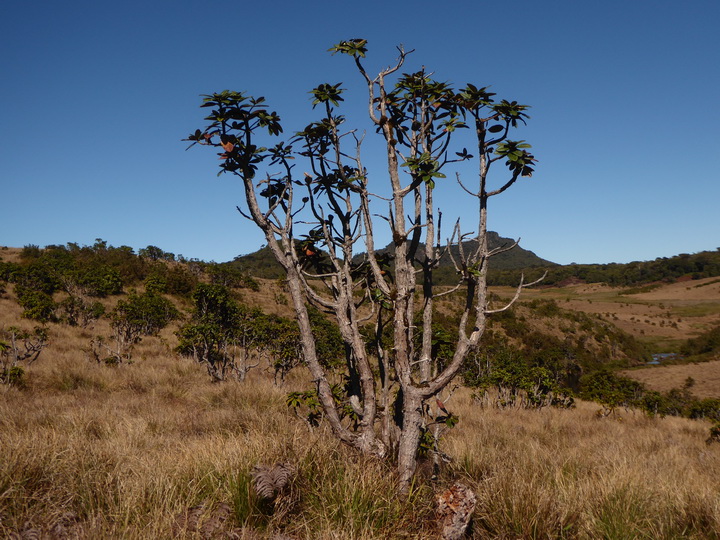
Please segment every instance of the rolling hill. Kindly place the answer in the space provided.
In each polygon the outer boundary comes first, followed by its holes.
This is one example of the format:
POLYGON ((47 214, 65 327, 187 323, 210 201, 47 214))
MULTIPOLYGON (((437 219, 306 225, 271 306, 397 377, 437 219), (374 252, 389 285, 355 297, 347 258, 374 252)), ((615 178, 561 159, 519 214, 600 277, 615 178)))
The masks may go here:
MULTIPOLYGON (((252 253, 236 257, 232 263, 244 272, 256 277, 275 279, 282 277, 282 269, 275 260, 269 248, 266 246, 252 253)), ((524 249, 518 245, 506 252, 501 253, 491 259, 490 264, 491 270, 516 270, 541 267, 546 268, 555 267, 557 264, 541 258, 531 251, 524 249)), ((446 253, 441 259, 439 268, 436 272, 436 279, 439 286, 456 282, 456 276, 450 255, 446 253)), ((490 249, 509 247, 515 243, 513 239, 502 237, 496 232, 490 231, 487 236, 490 249)), ((452 256, 459 261, 459 248, 456 244, 451 248, 452 256)), ((474 242, 466 242, 462 245, 465 252, 469 252, 473 247, 474 242)), ((378 255, 391 251, 391 244, 377 251, 378 255)), ((423 248, 421 243, 417 252, 422 253, 423 248)), ((359 254, 356 258, 361 259, 363 254, 359 254)))

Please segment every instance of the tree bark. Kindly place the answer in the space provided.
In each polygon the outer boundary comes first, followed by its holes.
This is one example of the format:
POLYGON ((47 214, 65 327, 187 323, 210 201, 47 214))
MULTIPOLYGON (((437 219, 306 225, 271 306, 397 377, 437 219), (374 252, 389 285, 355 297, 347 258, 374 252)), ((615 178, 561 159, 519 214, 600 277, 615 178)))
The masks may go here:
POLYGON ((399 490, 400 494, 407 494, 417 467, 417 457, 423 421, 423 399, 414 391, 410 389, 403 392, 402 417, 402 423, 397 457, 398 461, 397 465, 399 490))

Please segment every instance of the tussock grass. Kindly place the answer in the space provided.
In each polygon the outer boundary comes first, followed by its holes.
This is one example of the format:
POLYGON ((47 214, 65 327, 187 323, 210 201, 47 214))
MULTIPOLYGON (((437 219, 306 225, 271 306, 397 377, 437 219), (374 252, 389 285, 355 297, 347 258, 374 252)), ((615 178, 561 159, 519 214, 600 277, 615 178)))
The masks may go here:
POLYGON ((472 533, 475 538, 717 538, 720 530, 720 445, 706 445, 709 424, 677 418, 653 419, 628 411, 606 418, 595 417, 597 406, 580 402, 575 410, 485 410, 472 400, 469 391, 458 390, 448 405, 461 421, 447 436, 442 447, 453 459, 434 484, 423 474, 407 498, 396 496, 392 465, 365 458, 340 444, 322 427, 312 430, 288 411, 285 401, 286 392, 308 388, 305 375, 292 373, 284 387, 275 387, 269 373, 254 369, 244 383, 213 384, 201 366, 172 354, 172 333, 146 339, 138 346, 133 364, 112 367, 90 361, 80 350, 99 329, 81 330, 51 325, 51 345, 27 371, 25 388, 0 387, 0 537, 34 530, 49 538, 270 538, 279 531, 295 539, 352 539, 431 538, 436 535, 433 493, 458 478, 473 487, 478 497, 472 533), (252 489, 250 472, 255 465, 288 462, 297 470, 290 487, 274 501, 260 500, 252 489))
POLYGON ((288 389, 274 386, 269 375, 257 371, 244 383, 212 384, 199 365, 166 355, 112 368, 80 358, 73 361, 62 351, 30 368, 26 388, 0 387, 0 537, 25 530, 38 530, 47 535, 69 520, 72 534, 81 538, 127 538, 206 537, 201 530, 177 530, 184 514, 203 506, 210 508, 225 504, 232 508, 232 516, 223 523, 223 533, 252 538, 281 529, 301 538, 382 538, 405 527, 419 534, 425 525, 411 522, 432 503, 429 489, 417 489, 407 500, 397 500, 392 470, 385 464, 363 458, 336 442, 323 428, 312 430, 288 412, 284 402, 288 389), (271 503, 259 500, 251 488, 250 473, 255 464, 288 461, 298 468, 290 493, 271 503))
MULTIPOLYGON (((477 537, 523 538, 714 538, 720 530, 720 453, 717 448, 705 444, 707 424, 676 418, 654 419, 632 412, 609 418, 596 418, 594 405, 582 403, 574 410, 509 411, 485 410, 473 431, 476 437, 468 437, 466 432, 453 433, 448 440, 449 452, 458 458, 453 467, 457 473, 472 478, 478 495, 475 529, 477 537)), ((468 403, 461 407, 473 415, 472 406, 468 403)))

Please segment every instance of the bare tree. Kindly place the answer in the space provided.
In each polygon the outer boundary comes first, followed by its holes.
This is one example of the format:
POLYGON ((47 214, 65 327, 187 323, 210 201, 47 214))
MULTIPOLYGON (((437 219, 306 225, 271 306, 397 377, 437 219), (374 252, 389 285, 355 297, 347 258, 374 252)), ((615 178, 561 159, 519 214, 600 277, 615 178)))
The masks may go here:
POLYGON ((24 371, 19 364, 23 363, 29 365, 36 361, 44 348, 48 345, 48 338, 47 329, 43 327, 37 327, 31 332, 12 326, 0 333, 0 337, 6 338, 8 342, 0 340, 0 383, 9 384, 22 381, 24 371))
MULTIPOLYGON (((400 491, 407 491, 416 469, 419 444, 430 420, 450 416, 436 396, 454 379, 469 352, 477 347, 489 314, 509 308, 527 284, 521 282, 509 305, 490 310, 487 295, 488 260, 502 250, 490 250, 487 241, 487 209, 489 199, 506 191, 522 176, 531 176, 535 159, 524 142, 507 138, 511 129, 525 123, 527 106, 495 98, 493 93, 470 84, 459 90, 433 79, 424 69, 410 74, 399 73, 409 53, 400 46, 397 62, 372 78, 365 69, 366 39, 341 42, 329 50, 351 56, 367 87, 369 116, 385 143, 390 193, 384 197, 374 194, 360 153, 364 135, 345 128, 345 118, 337 113, 344 92, 340 84, 322 84, 312 90, 313 103, 324 115, 284 142, 272 145, 263 141, 282 132, 279 115, 266 107, 265 100, 229 90, 205 96, 202 107, 210 108, 209 125, 192 133, 187 140, 220 149, 221 171, 238 175, 244 187, 246 209, 237 209, 261 229, 272 252, 286 273, 288 288, 302 336, 301 353, 311 373, 324 414, 337 438, 364 453, 397 459, 400 491), (471 187, 457 174, 462 189, 478 202, 476 232, 463 234, 459 221, 454 224, 450 238, 441 245, 440 214, 433 202, 433 193, 450 165, 477 159, 477 173, 471 187), (347 404, 335 397, 326 371, 318 359, 308 314, 308 303, 335 316, 346 350, 347 404), (465 298, 453 355, 439 363, 433 358, 432 335, 435 298, 464 288, 465 298), (433 271, 450 245, 459 245, 459 255, 452 258, 459 277, 456 287, 440 291, 433 284, 433 271), (389 251, 376 250, 374 230, 379 220, 370 208, 376 204, 385 209, 379 217, 387 223, 393 239, 389 251), (474 135, 478 158, 452 143, 463 128, 474 135), (488 172, 501 161, 505 175, 494 190, 488 186, 488 172), (383 347, 383 333, 392 324, 392 348, 383 347), (350 423, 340 411, 350 403, 356 419, 350 423), (363 328, 373 327, 369 346, 363 328)), ((388 189, 375 183, 373 191, 388 189)))

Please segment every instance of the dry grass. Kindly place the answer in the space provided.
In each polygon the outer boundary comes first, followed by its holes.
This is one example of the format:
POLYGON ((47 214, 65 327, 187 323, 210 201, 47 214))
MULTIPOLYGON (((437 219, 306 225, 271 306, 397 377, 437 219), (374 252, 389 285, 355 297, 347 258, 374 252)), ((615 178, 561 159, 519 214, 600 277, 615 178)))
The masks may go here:
MULTIPOLYGON (((557 288, 541 288, 529 289, 523 293, 523 300, 539 298, 556 300, 562 308, 599 315, 639 339, 658 344, 661 348, 671 350, 674 343, 696 336, 704 331, 720 324, 720 284, 715 277, 705 279, 664 284, 646 293, 627 294, 625 288, 615 288, 602 284, 586 284, 557 288)), ((496 292, 507 297, 512 291, 508 288, 492 288, 496 292)))
POLYGON ((338 445, 322 430, 312 432, 285 411, 283 390, 276 388, 264 377, 254 377, 245 384, 210 384, 202 373, 184 361, 163 359, 149 369, 138 364, 119 368, 64 363, 33 376, 30 390, 4 389, 0 397, 0 446, 3 458, 0 468, 0 535, 32 528, 47 534, 61 526, 71 529, 67 533, 84 538, 164 538, 180 534, 192 537, 208 536, 197 530, 177 530, 185 514, 200 505, 212 509, 225 505, 232 510, 220 527, 223 533, 250 537, 252 531, 279 527, 304 537, 330 537, 336 530, 352 533, 353 537, 371 537, 377 520, 388 520, 380 525, 392 531, 406 507, 389 497, 393 485, 381 464, 363 464, 338 445), (287 461, 299 465, 298 485, 303 501, 293 503, 274 517, 249 490, 249 472, 255 464, 287 461), (292 517, 296 504, 306 505, 302 519, 292 517), (328 515, 321 511, 325 507, 333 509, 328 515), (362 507, 356 499, 366 498, 362 507))
POLYGON ((508 411, 488 410, 479 415, 469 401, 458 407, 464 426, 449 438, 448 449, 456 458, 456 470, 474 479, 480 503, 476 515, 477 525, 487 537, 512 538, 712 538, 720 529, 720 495, 717 481, 720 474, 720 454, 717 448, 705 444, 707 425, 676 418, 653 419, 631 412, 608 418, 597 418, 596 406, 581 402, 576 410, 508 411))
MULTIPOLYGON (((139 344, 133 364, 114 367, 93 363, 81 352, 93 335, 108 331, 103 321, 91 331, 56 325, 50 327, 51 345, 27 371, 27 388, 0 387, 0 537, 97 538, 271 538, 280 533, 295 539, 355 539, 430 538, 435 535, 433 485, 424 475, 408 498, 396 497, 391 466, 361 457, 336 442, 323 427, 311 430, 285 407, 286 392, 310 385, 303 373, 293 374, 283 389, 273 385, 270 374, 253 370, 245 383, 212 384, 202 367, 172 354, 175 339, 170 329, 139 344), (298 470, 290 489, 273 504, 258 499, 251 487, 251 469, 258 463, 288 462, 298 470)), ((444 450, 454 459, 441 474, 440 486, 460 477, 477 491, 478 501, 472 534, 474 538, 720 538, 720 444, 706 444, 709 424, 676 418, 654 419, 621 410, 620 416, 597 418, 595 405, 580 402, 576 409, 535 411, 483 409, 471 399, 469 390, 459 390, 447 405, 462 419, 445 439, 444 450)), ((20 308, 8 298, 0 298, 0 327, 17 324, 20 308)), ((700 389, 702 377, 693 375, 700 389)))
POLYGON ((405 501, 394 496, 394 481, 385 464, 364 460, 333 440, 324 429, 311 430, 289 412, 284 402, 288 391, 306 386, 307 380, 290 378, 285 388, 274 387, 270 373, 254 371, 245 383, 212 384, 201 366, 171 354, 172 334, 146 339, 139 345, 134 364, 113 367, 94 363, 78 352, 92 333, 61 326, 51 326, 52 345, 27 371, 26 388, 0 387, 0 538, 17 534, 81 538, 136 538, 205 537, 269 538, 280 529, 296 538, 380 538, 397 533, 404 527, 423 537, 423 522, 408 522, 430 508, 431 498, 428 489, 418 489, 405 501), (299 471, 291 490, 273 505, 259 500, 251 488, 250 473, 255 464, 290 461, 299 471))
POLYGON ((20 254, 23 249, 4 246, 0 246, 0 256, 4 261, 17 263, 21 261, 20 254))
POLYGON ((695 382, 689 389, 690 393, 698 398, 720 398, 720 361, 711 361, 696 364, 674 365, 623 371, 622 374, 642 382, 651 389, 664 392, 676 388, 682 388, 689 376, 695 382))
MULTIPOLYGON (((426 538, 434 535, 432 487, 423 480, 408 499, 395 497, 393 475, 386 465, 362 458, 338 444, 322 429, 312 431, 288 412, 283 402, 286 391, 306 384, 302 377, 291 380, 286 388, 274 387, 265 373, 255 371, 246 383, 211 384, 199 365, 169 355, 161 339, 146 341, 139 362, 114 368, 92 363, 74 354, 68 342, 62 351, 50 351, 29 370, 27 389, 0 388, 0 536, 32 529, 48 536, 88 538, 271 538, 278 530, 292 538, 426 538), (299 470, 291 490, 272 506, 257 499, 250 486, 250 471, 255 464, 291 462, 299 470)), ((477 491, 479 503, 475 515, 474 538, 712 538, 720 528, 720 445, 706 445, 708 424, 674 418, 650 419, 636 413, 621 413, 622 417, 597 419, 594 405, 581 403, 576 410, 506 411, 482 409, 461 389, 449 403, 462 420, 446 439, 445 449, 454 459, 440 480, 462 477, 477 491)))

